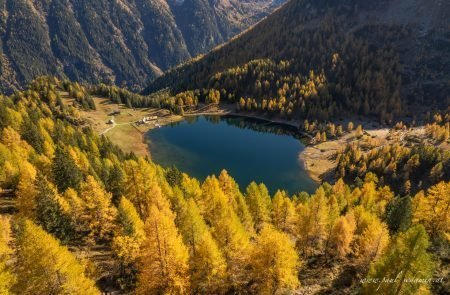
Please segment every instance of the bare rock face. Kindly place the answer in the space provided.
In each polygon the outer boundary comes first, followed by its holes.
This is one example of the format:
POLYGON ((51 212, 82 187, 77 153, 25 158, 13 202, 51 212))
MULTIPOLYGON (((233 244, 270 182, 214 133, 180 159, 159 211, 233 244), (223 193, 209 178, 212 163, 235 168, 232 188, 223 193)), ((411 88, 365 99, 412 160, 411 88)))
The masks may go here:
POLYGON ((39 75, 48 74, 61 76, 80 81, 99 82, 110 82, 138 89, 168 69, 183 62, 196 55, 204 53, 238 33, 266 15, 281 3, 271 3, 272 0, 236 1, 229 5, 219 5, 215 1, 201 0, 98 0, 94 1, 80 0, 0 0, 0 85, 3 91, 15 89, 39 75))

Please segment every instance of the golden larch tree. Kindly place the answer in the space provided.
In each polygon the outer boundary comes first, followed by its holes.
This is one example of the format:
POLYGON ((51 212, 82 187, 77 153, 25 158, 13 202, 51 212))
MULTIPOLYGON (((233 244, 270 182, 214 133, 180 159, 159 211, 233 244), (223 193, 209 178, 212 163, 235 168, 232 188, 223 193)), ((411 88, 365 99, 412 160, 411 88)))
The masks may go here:
POLYGON ((192 291, 196 293, 201 293, 214 294, 223 292, 225 290, 226 274, 226 262, 224 257, 216 242, 212 236, 210 230, 204 221, 196 204, 193 199, 185 200, 180 198, 180 212, 176 215, 179 220, 179 227, 185 243, 189 250, 190 260, 191 286, 192 291))
POLYGON ((117 209, 111 204, 111 194, 106 192, 102 186, 91 176, 88 175, 86 181, 80 184, 80 190, 79 197, 82 202, 82 212, 80 212, 80 221, 83 225, 84 230, 88 232, 88 239, 91 241, 111 240, 115 226, 115 221, 117 214, 117 209))
POLYGON ((246 271, 249 262, 250 244, 250 236, 241 222, 233 208, 228 202, 228 199, 220 187, 219 181, 213 176, 206 179, 202 186, 202 193, 199 197, 197 204, 205 220, 211 227, 212 234, 218 245, 223 252, 227 265, 227 283, 234 291, 241 290, 248 281, 248 275, 246 271))
POLYGON ((374 279, 378 279, 382 282, 378 284, 363 284, 363 294, 424 294, 429 293, 429 285, 425 281, 433 276, 434 264, 431 255, 427 251, 430 244, 427 233, 422 225, 418 225, 412 227, 405 232, 399 234, 386 253, 376 263, 372 264, 368 277, 374 279))
POLYGON ((295 248, 294 244, 287 235, 275 229, 270 225, 266 225, 260 232, 256 239, 255 246, 252 255, 252 276, 257 294, 276 294, 289 293, 299 286, 298 273, 298 269, 300 266, 300 261, 295 248))
POLYGON ((330 239, 329 252, 332 256, 343 259, 351 250, 350 246, 352 241, 353 241, 355 229, 345 216, 340 216, 334 223, 330 239))
POLYGON ((296 214, 295 208, 291 200, 285 191, 277 191, 272 201, 272 218, 274 226, 278 229, 289 233, 293 234, 295 230, 295 224, 298 218, 296 214))
POLYGON ((259 185, 253 182, 247 187, 245 196, 251 214, 255 223, 255 227, 258 232, 262 228, 265 223, 271 223, 271 201, 270 196, 267 189, 265 185, 261 183, 259 185))
POLYGON ((297 206, 298 219, 297 224, 297 236, 300 249, 305 253, 308 249, 312 255, 314 251, 323 251, 324 243, 328 236, 327 226, 329 222, 329 208, 327 199, 323 188, 319 187, 316 192, 305 204, 301 203, 297 206))
POLYGON ((17 261, 16 265, 17 281, 14 287, 14 291, 18 294, 77 294, 81 295, 94 294, 100 294, 93 281, 86 277, 84 268, 70 252, 67 247, 60 245, 59 241, 46 232, 41 228, 29 220, 20 220, 17 226, 17 236, 16 240, 17 250, 17 261))
POLYGON ((174 223, 174 214, 168 209, 159 210, 154 204, 150 209, 148 218, 145 223, 145 229, 146 239, 143 244, 141 256, 139 260, 139 270, 137 294, 186 294, 189 290, 189 256, 188 251, 174 223))
POLYGON ((426 194, 420 193, 413 199, 413 204, 414 210, 413 217, 413 221, 423 224, 425 227, 432 235, 443 234, 450 240, 450 182, 440 182, 429 189, 426 194))
POLYGON ((16 193, 17 199, 17 207, 21 216, 29 218, 34 218, 35 216, 37 191, 35 183, 37 172, 33 165, 26 161, 23 161, 20 169, 21 171, 16 193))
POLYGON ((137 270, 136 262, 140 254, 141 246, 145 238, 144 225, 132 203, 124 197, 122 197, 119 203, 118 210, 118 216, 119 226, 113 239, 112 248, 120 263, 120 270, 121 276, 119 282, 122 286, 126 287, 131 286, 135 283, 135 279, 137 270))
POLYGON ((381 222, 378 218, 374 218, 364 229, 358 239, 357 255, 362 266, 368 265, 371 262, 379 258, 385 251, 389 243, 390 238, 388 229, 386 224, 381 222))
POLYGON ((156 205, 160 209, 162 209, 167 201, 158 182, 156 167, 145 160, 141 158, 137 161, 131 160, 125 162, 123 166, 125 174, 123 191, 125 196, 132 202, 140 215, 142 220, 146 220, 148 216, 149 210, 152 205, 156 205))
POLYGON ((222 170, 221 174, 219 175, 219 179, 220 186, 222 190, 228 198, 230 203, 232 204, 234 210, 240 219, 242 223, 248 232, 252 235, 254 231, 254 224, 253 219, 247 204, 244 197, 240 191, 238 185, 234 179, 230 176, 226 170, 222 170))
POLYGON ((11 266, 12 265, 8 265, 8 260, 10 260, 10 256, 13 252, 9 245, 11 238, 11 234, 10 223, 9 218, 4 216, 0 216, 0 294, 5 295, 11 294, 11 288, 15 281, 15 276, 12 271, 11 266))

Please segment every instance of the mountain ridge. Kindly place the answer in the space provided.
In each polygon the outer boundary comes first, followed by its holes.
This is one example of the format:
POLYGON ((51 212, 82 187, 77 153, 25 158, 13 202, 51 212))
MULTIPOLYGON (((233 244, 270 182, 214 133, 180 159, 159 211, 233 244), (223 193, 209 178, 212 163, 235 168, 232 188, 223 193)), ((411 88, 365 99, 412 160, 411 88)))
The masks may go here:
POLYGON ((249 0, 242 3, 253 3, 252 7, 248 9, 239 1, 231 0, 232 9, 226 10, 219 4, 226 1, 188 0, 180 2, 161 0, 154 1, 142 0, 87 1, 83 0, 39 0, 0 0, 0 85, 3 90, 15 90, 40 75, 55 75, 79 81, 93 83, 104 82, 139 89, 166 70, 210 49, 233 36, 271 11, 278 3, 272 5, 272 0, 249 0))

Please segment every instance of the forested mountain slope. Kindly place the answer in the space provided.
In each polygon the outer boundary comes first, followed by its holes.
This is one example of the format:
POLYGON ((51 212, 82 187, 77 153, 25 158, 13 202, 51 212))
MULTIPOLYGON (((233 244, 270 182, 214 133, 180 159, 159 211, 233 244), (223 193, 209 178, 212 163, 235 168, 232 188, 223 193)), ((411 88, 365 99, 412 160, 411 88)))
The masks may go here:
POLYGON ((139 88, 168 69, 227 40, 258 20, 278 6, 283 1, 262 0, 232 1, 212 0, 187 0, 183 1, 171 0, 98 0, 94 1, 76 0, 0 0, 0 86, 7 90, 17 88, 39 75, 46 74, 65 76, 71 79, 93 83, 100 81, 107 82, 139 88))
MULTIPOLYGON (((107 293, 122 294, 298 294, 391 294, 394 289, 400 294, 447 294, 450 226, 449 214, 450 194, 449 174, 435 173, 432 185, 414 195, 406 192, 398 196, 375 173, 365 173, 364 178, 354 183, 338 179, 334 185, 324 183, 312 195, 302 192, 292 196, 282 190, 270 195, 265 185, 253 182, 241 189, 231 175, 224 171, 200 181, 174 168, 162 168, 148 159, 125 153, 103 136, 99 136, 88 126, 83 126, 78 111, 91 107, 89 95, 76 95, 87 91, 77 83, 42 77, 32 82, 26 90, 7 97, 0 94, 0 294, 73 294, 78 295, 107 293), (75 99, 75 104, 64 104, 62 91, 75 99)), ((348 156, 344 155, 340 164, 345 172, 353 173, 354 160, 362 173, 364 162, 372 161, 353 149, 348 156)), ((417 176, 430 162, 421 158, 407 164, 408 169, 397 174, 410 178, 413 189, 417 187, 417 176)), ((443 156, 439 164, 442 171, 448 171, 449 157, 443 156)), ((402 163, 402 157, 397 157, 395 147, 385 153, 395 156, 394 162, 402 163)))
POLYGON ((388 0, 373 2, 358 0, 330 1, 293 0, 248 31, 200 59, 179 67, 157 79, 144 92, 149 93, 170 86, 174 93, 190 89, 211 88, 219 90, 232 100, 239 101, 240 97, 256 99, 256 107, 261 108, 262 100, 275 99, 275 103, 281 102, 286 110, 290 101, 304 117, 327 119, 348 111, 360 114, 372 114, 391 120, 396 114, 404 114, 408 109, 408 104, 415 103, 422 105, 449 105, 450 51, 450 28, 448 24, 450 5, 446 0, 388 0), (316 85, 302 89, 300 85, 307 85, 311 82, 316 85), (270 59, 262 62, 254 59, 270 59), (320 113, 325 109, 327 114, 320 113))

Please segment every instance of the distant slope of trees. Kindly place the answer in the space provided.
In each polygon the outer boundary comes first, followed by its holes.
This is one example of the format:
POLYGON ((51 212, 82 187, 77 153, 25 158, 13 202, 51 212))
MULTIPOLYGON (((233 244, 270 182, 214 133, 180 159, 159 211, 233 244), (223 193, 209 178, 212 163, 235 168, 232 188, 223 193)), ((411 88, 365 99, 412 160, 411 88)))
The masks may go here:
MULTIPOLYGON (((445 65, 445 46, 438 46, 425 50, 424 46, 442 39, 448 31, 445 21, 445 12, 436 19, 434 28, 422 33, 417 18, 384 23, 386 13, 404 13, 391 1, 369 4, 365 1, 319 1, 297 0, 289 3, 247 32, 203 57, 172 70, 151 83, 144 93, 149 93, 169 87, 174 95, 179 92, 206 88, 226 91, 225 99, 230 95, 236 101, 245 96, 255 99, 257 105, 269 97, 279 102, 281 94, 289 101, 291 96, 294 106, 300 95, 289 91, 279 94, 286 82, 291 89, 293 82, 300 79, 302 88, 311 71, 322 76, 323 86, 311 99, 304 99, 306 107, 297 116, 316 119, 336 118, 338 113, 342 115, 346 114, 375 115, 383 122, 395 121, 395 116, 413 113, 420 107, 448 107, 448 83, 449 71, 437 65, 433 60, 437 57, 445 65), (408 45, 420 35, 424 35, 414 46, 408 45), (256 89, 269 83, 268 88, 256 89), (370 23, 369 19, 380 19, 370 23), (288 67, 279 65, 287 63, 288 67), (432 82, 435 87, 429 87, 432 82)), ((404 0, 400 5, 413 5, 404 0)), ((422 13, 427 17, 431 10, 427 10, 422 13)))
POLYGON ((343 152, 338 155, 337 177, 341 177, 353 181, 357 178, 361 181, 367 173, 375 173, 384 184, 388 184, 398 192, 405 195, 415 193, 420 190, 429 188, 430 186, 443 180, 450 181, 450 151, 445 151, 440 148, 429 145, 420 145, 413 147, 408 147, 402 146, 398 144, 377 147, 375 146, 366 153, 362 152, 360 147, 356 144, 347 146, 343 152))
POLYGON ((69 78, 76 81, 93 83, 104 82, 140 90, 152 79, 159 75, 164 71, 208 50, 230 38, 256 22, 284 2, 271 0, 221 1, 189 0, 184 1, 148 0, 96 1, 66 0, 31 1, 23 0, 2 0, 0 4, 0 88, 9 91, 16 89, 40 75, 50 74, 69 78))

